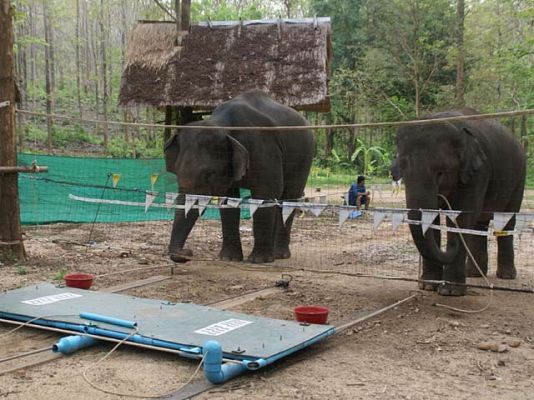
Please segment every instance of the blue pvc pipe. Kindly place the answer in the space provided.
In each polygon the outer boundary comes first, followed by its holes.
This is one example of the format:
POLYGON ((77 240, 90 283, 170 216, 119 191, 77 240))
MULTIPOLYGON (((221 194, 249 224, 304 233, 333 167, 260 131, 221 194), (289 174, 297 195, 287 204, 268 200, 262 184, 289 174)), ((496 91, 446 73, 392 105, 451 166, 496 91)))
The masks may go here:
MULTIPOLYGON (((190 347, 174 343, 135 334, 127 339, 127 341, 137 343, 175 350, 182 352, 180 355, 187 358, 198 359, 202 351, 200 347, 190 347)), ((108 337, 120 340, 127 338, 130 334, 122 332, 113 331, 96 327, 97 326, 84 326, 84 332, 89 334, 108 337)))
POLYGON ((80 312, 80 318, 109 324, 128 328, 133 329, 137 327, 137 322, 120 319, 103 315, 85 312, 80 312))
POLYGON ((88 336, 83 336, 77 335, 75 336, 69 336, 61 338, 57 343, 53 345, 52 349, 55 353, 59 352, 63 354, 70 354, 80 349, 87 347, 92 346, 98 343, 98 340, 88 336))
POLYGON ((247 370, 243 364, 232 364, 230 363, 222 364, 222 346, 216 341, 208 341, 203 345, 204 365, 204 374, 207 380, 215 384, 220 384, 225 382, 232 378, 241 374, 247 370))

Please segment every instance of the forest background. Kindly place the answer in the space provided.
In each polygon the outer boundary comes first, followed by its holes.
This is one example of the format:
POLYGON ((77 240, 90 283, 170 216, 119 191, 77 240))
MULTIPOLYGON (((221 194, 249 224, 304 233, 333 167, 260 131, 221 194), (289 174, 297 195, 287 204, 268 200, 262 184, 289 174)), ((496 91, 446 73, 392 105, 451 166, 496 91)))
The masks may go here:
MULTIPOLYGON (((323 114, 307 112, 306 117, 314 124, 341 124, 405 120, 421 117, 435 111, 466 106, 485 112, 534 109, 534 0, 230 0, 193 0, 191 7, 192 24, 202 21, 326 16, 331 18, 334 55, 330 81, 331 111, 323 114)), ((123 109, 116 106, 129 31, 138 20, 170 20, 158 3, 173 11, 173 0, 15 0, 16 66, 22 109, 88 119, 135 122, 164 123, 164 111, 142 107, 123 109)), ((110 126, 26 116, 18 113, 19 151, 40 153, 102 155, 110 157, 162 157, 163 131, 154 129, 110 126)), ((343 183, 361 173, 376 178, 387 177, 390 163, 395 151, 395 128, 374 129, 325 129, 317 131, 318 143, 311 179, 343 183)), ((534 171, 534 158, 527 144, 534 136, 534 117, 517 117, 503 120, 521 140, 529 153, 529 171, 534 171)), ((534 173, 529 173, 529 187, 534 186, 534 173)))

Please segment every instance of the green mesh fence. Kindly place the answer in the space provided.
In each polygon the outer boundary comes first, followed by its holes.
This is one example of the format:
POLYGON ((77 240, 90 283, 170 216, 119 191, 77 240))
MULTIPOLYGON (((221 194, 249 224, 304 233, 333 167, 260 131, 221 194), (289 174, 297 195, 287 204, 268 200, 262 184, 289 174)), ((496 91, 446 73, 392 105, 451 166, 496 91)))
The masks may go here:
MULTIPOLYGON (((62 222, 84 223, 93 221, 106 223, 113 222, 125 222, 159 220, 172 220, 175 210, 159 206, 172 201, 169 196, 178 191, 175 175, 166 172, 163 159, 122 159, 56 156, 25 154, 18 154, 18 165, 31 165, 34 161, 41 166, 48 166, 49 172, 36 174, 19 174, 19 193, 22 225, 43 224, 62 222), (156 195, 151 206, 146 209, 145 205, 147 192, 154 192, 156 195), (101 200, 115 202, 112 204, 106 202, 100 203, 101 200)), ((215 219, 221 217, 217 209, 207 208, 202 218, 215 219)), ((242 209, 241 214, 242 218, 250 218, 248 209, 242 209)), ((242 190, 241 194, 244 198, 250 195, 250 191, 242 190)))

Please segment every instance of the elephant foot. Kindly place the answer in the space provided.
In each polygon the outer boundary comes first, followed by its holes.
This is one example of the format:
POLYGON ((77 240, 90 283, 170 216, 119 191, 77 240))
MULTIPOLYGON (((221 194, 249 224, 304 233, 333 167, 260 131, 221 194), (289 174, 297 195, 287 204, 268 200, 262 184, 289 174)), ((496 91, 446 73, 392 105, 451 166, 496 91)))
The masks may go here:
POLYGON ((437 289, 437 293, 443 296, 462 296, 466 295, 467 291, 467 290, 466 286, 463 286, 451 284, 440 284, 437 289))
POLYGON ((438 283, 431 283, 423 282, 419 282, 418 285, 420 290, 431 291, 436 291, 439 285, 438 283))
POLYGON ((269 263, 274 261, 274 257, 272 253, 262 252, 254 250, 249 256, 247 260, 248 262, 255 263, 269 263))
POLYGON ((188 262, 193 255, 193 252, 189 249, 184 248, 176 251, 171 251, 169 255, 171 260, 177 263, 184 263, 188 262))
POLYGON ((476 267, 476 266, 470 263, 467 265, 466 272, 466 276, 469 277, 477 278, 478 277, 487 276, 488 270, 486 265, 485 269, 484 267, 480 267, 483 274, 483 276, 480 272, 476 267))
POLYGON ((508 279, 506 280, 516 279, 517 275, 517 274, 516 270, 514 266, 510 267, 504 268, 498 268, 496 274, 497 278, 502 279, 508 279))
POLYGON ((289 249, 276 249, 275 251, 274 258, 277 259, 287 259, 291 257, 291 253, 289 249))
POLYGON ((225 246, 227 247, 223 247, 219 254, 219 258, 224 261, 235 261, 239 262, 243 260, 243 255, 242 250, 240 246, 225 246))

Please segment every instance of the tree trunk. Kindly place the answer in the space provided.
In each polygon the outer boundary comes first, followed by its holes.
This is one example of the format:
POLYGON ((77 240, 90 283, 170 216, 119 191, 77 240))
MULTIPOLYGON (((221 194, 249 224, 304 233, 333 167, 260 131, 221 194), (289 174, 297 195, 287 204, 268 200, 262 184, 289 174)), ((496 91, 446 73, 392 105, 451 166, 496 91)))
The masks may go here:
MULTIPOLYGON (((171 125, 172 123, 173 106, 166 106, 165 109, 165 125, 171 125)), ((166 142, 170 139, 171 135, 171 128, 165 128, 164 131, 164 147, 166 142)))
MULTIPOLYGON (((43 15, 44 27, 45 41, 46 43, 44 47, 45 49, 45 80, 46 102, 46 110, 47 114, 51 114, 52 110, 52 95, 51 84, 50 61, 49 31, 48 24, 49 26, 48 13, 47 0, 43 0, 43 15)), ((52 152, 52 121, 50 115, 47 118, 47 146, 48 152, 52 152)))
POLYGON ((458 107, 464 107, 465 105, 464 93, 465 89, 465 79, 464 75, 465 61, 464 34, 464 30, 465 8, 464 0, 457 0, 457 50, 458 54, 457 59, 456 88, 456 103, 458 107))
POLYGON ((103 127, 103 131, 104 147, 107 148, 108 142, 108 135, 107 114, 108 91, 107 72, 106 47, 105 33, 103 19, 104 21, 104 0, 101 0, 100 5, 100 19, 99 23, 100 29, 101 68, 102 90, 102 110, 104 123, 103 127))
POLYGON ((76 58, 76 75, 77 95, 77 99, 79 115, 80 118, 83 118, 83 114, 81 100, 81 83, 80 56, 80 5, 79 0, 76 0, 76 36, 75 40, 76 58))
MULTIPOLYGON (((31 80, 30 85, 32 89, 32 93, 36 92, 35 91, 36 79, 36 56, 35 45, 31 43, 30 47, 31 73, 31 80)), ((30 4, 29 7, 29 16, 28 14, 30 29, 30 35, 35 38, 35 30, 33 14, 34 4, 30 4)), ((32 101, 32 109, 35 110, 37 103, 37 97, 33 94, 32 101)))
MULTIPOLYGON (((16 166, 15 105, 15 86, 13 50, 13 32, 11 4, 10 0, 0 0, 0 50, 0 102, 10 102, 6 105, 0 106, 0 166, 16 166)), ((20 224, 20 215, 18 191, 18 174, 14 173, 0 175, 0 260, 9 261, 14 258, 25 261, 26 256, 22 239, 22 232, 20 224)))
POLYGON ((55 62, 54 34, 52 26, 53 22, 53 17, 48 8, 47 13, 47 21, 48 37, 47 42, 49 49, 49 63, 50 85, 50 92, 51 94, 50 99, 52 108, 55 108, 55 91, 56 87, 55 62))
POLYGON ((83 66, 83 78, 84 76, 83 85, 84 93, 87 97, 89 91, 91 78, 91 58, 89 42, 90 38, 89 32, 88 13, 87 5, 86 0, 82 0, 83 29, 84 33, 83 38, 84 61, 83 66))
POLYGON ((180 0, 174 0, 174 6, 176 18, 176 24, 177 32, 180 32, 182 29, 181 23, 182 23, 181 13, 181 9, 180 0))
POLYGON ((191 0, 182 0, 181 9, 181 30, 186 31, 188 31, 190 26, 191 6, 191 0))

